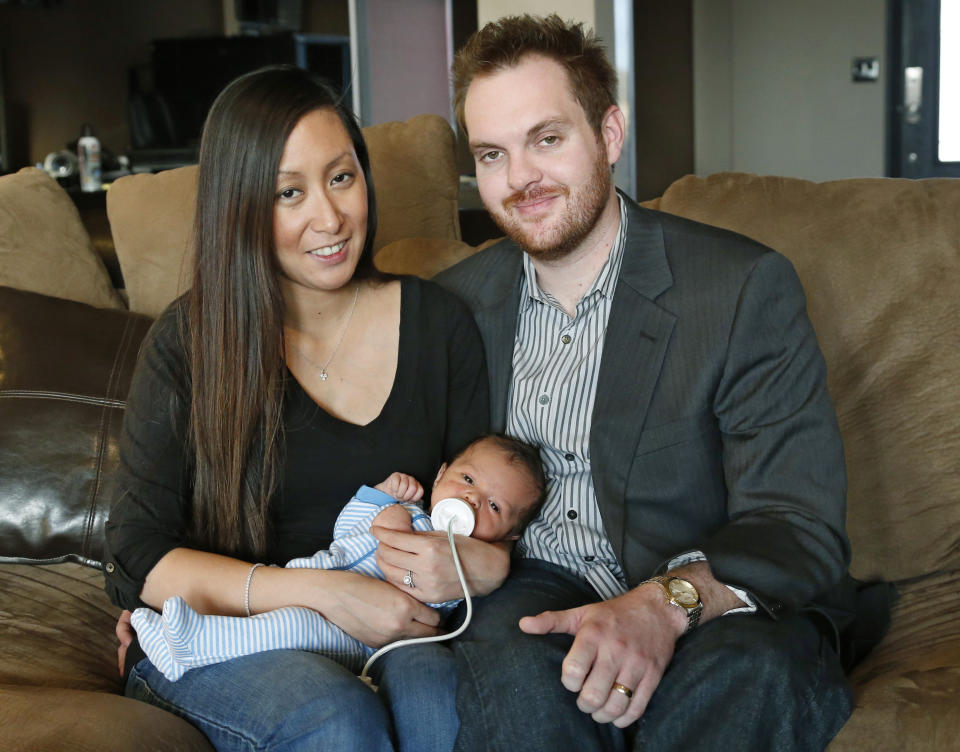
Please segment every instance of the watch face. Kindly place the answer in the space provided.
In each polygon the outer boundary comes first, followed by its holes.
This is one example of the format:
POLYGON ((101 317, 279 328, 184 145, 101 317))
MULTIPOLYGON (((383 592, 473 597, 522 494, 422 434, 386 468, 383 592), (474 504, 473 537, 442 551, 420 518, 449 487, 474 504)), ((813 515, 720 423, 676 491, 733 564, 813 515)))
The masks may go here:
POLYGON ((673 598, 684 607, 691 608, 697 605, 700 597, 692 584, 682 579, 674 578, 669 581, 668 587, 673 598))

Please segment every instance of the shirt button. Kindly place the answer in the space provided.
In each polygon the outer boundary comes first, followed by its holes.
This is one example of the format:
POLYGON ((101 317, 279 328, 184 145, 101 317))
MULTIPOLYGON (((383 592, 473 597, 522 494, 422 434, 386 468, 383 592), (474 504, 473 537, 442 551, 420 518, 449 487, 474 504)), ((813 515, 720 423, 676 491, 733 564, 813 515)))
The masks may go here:
POLYGON ((576 511, 572 509, 567 511, 567 516, 570 520, 574 520, 576 519, 578 515, 576 511))
POLYGON ((550 398, 549 395, 545 394, 541 394, 538 399, 539 404, 544 405, 548 404, 550 402, 550 398))
POLYGON ((561 342, 564 344, 568 344, 572 341, 572 337, 569 335, 563 335, 561 338, 561 342))
POLYGON ((564 455, 564 459, 568 461, 572 461, 575 460, 575 455, 571 453, 567 453, 564 455))
POLYGON ((592 555, 588 555, 583 557, 585 562, 589 563, 594 561, 596 557, 592 555))
POLYGON ((115 570, 115 566, 112 562, 108 562, 105 566, 105 569, 107 573, 111 573, 112 574, 115 570))

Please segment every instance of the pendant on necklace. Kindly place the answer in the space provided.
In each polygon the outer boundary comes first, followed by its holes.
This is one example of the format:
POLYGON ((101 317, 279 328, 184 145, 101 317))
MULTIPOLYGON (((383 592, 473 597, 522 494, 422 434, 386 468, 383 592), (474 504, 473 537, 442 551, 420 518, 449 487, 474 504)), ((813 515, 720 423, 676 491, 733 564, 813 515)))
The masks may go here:
MULTIPOLYGON (((325 382, 328 378, 328 374, 326 368, 332 361, 337 353, 343 341, 353 317, 356 308, 360 290, 360 286, 358 283, 352 304, 349 314, 341 332, 338 340, 328 358, 322 366, 315 363, 291 340, 286 340, 293 349, 297 351, 302 358, 309 364, 315 368, 319 368, 320 372, 319 377, 321 381, 325 382)), ((0 4, 4 1, 0 0, 0 4)))

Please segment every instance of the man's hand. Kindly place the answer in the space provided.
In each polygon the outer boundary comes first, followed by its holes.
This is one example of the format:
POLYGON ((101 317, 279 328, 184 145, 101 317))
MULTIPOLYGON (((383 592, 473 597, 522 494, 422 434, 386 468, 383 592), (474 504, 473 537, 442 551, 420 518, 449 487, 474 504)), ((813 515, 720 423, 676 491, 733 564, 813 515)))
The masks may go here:
POLYGON ((404 473, 398 472, 393 472, 387 479, 373 487, 376 489, 388 494, 398 501, 404 502, 419 501, 423 496, 423 489, 421 485, 414 477, 404 473))
POLYGON ((119 640, 117 652, 119 673, 123 676, 125 664, 125 658, 128 648, 135 638, 135 634, 131 622, 132 613, 128 610, 123 610, 114 629, 119 640))
POLYGON ((674 606, 666 602, 662 591, 657 585, 642 585, 617 598, 564 611, 547 611, 535 616, 522 618, 518 624, 523 631, 532 634, 564 633, 574 635, 575 639, 563 662, 561 680, 566 689, 578 693, 577 706, 599 723, 613 722, 619 728, 627 727, 641 716, 673 655, 675 643, 686 627, 687 617, 674 606), (612 688, 616 683, 633 690, 632 698, 612 688))
MULTIPOLYGON (((376 555, 377 562, 389 582, 423 602, 437 603, 464 597, 455 567, 446 532, 401 532, 374 525, 369 531, 380 541, 376 555), (410 571, 416 587, 412 588, 405 585, 403 577, 410 571)), ((509 572, 510 544, 490 543, 459 535, 454 537, 471 595, 486 595, 501 585, 509 572)))
MULTIPOLYGON (((575 639, 562 665, 561 681, 567 689, 579 693, 578 706, 600 723, 611 722, 622 728, 636 721, 643 713, 672 657, 676 640, 687 628, 687 617, 679 607, 668 603, 661 586, 645 582, 623 595, 607 601, 558 612, 547 611, 533 617, 523 617, 518 624, 523 631, 532 634, 563 633, 574 635, 575 639), (633 691, 632 698, 612 688, 615 682, 633 691)), ((715 579, 707 561, 698 561, 670 571, 668 574, 689 580, 697 589, 703 604, 700 620, 701 625, 731 610, 746 605, 725 585, 715 579)))

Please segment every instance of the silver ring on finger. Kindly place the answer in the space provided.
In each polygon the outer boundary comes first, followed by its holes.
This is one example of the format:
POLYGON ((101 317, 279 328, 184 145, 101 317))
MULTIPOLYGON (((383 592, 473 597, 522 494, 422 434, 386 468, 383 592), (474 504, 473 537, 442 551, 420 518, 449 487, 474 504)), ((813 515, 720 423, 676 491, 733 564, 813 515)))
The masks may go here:
POLYGON ((412 571, 408 569, 403 578, 403 584, 411 589, 415 589, 416 587, 414 580, 412 571))
POLYGON ((632 698, 633 694, 633 690, 626 686, 620 683, 616 682, 612 685, 611 691, 615 691, 621 693, 628 699, 632 698))

